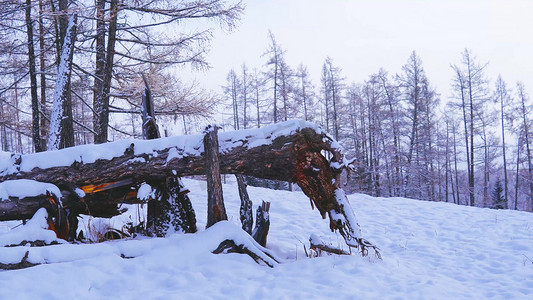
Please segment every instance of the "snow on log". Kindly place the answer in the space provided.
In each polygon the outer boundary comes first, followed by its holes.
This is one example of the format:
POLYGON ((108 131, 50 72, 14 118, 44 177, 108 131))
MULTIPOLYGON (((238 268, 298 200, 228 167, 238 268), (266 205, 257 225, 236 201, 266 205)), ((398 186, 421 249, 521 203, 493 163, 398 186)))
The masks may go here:
MULTIPOLYGON (((24 178, 53 183, 59 186, 72 183, 79 187, 88 186, 95 187, 125 180, 132 182, 143 182, 153 179, 157 180, 173 175, 174 171, 180 176, 201 175, 206 174, 203 140, 203 135, 194 135, 162 138, 153 140, 127 140, 95 145, 83 145, 66 149, 23 155, 12 155, 10 163, 0 164, 5 169, 0 169, 0 181, 24 178)), ((300 175, 296 172, 318 173, 316 169, 304 170, 310 164, 296 164, 298 158, 304 157, 307 152, 313 153, 318 157, 324 157, 319 153, 323 150, 336 152, 338 145, 315 124, 303 121, 289 121, 261 128, 219 133, 220 168, 222 174, 244 174, 260 178, 291 181, 296 181, 300 175)), ((325 158, 325 168, 330 169, 325 158)))
POLYGON ((6 233, 0 234, 0 247, 23 245, 29 244, 30 245, 47 245, 61 243, 65 243, 65 241, 57 238, 56 233, 49 229, 48 216, 46 209, 40 208, 24 225, 16 228, 6 233))
POLYGON ((53 184, 24 179, 14 180, 0 182, 0 221, 23 219, 30 219, 34 215, 36 211, 43 207, 53 211, 57 210, 61 197, 61 193, 58 187, 53 184))
MULTIPOLYGON (((360 230, 353 211, 339 185, 342 169, 347 167, 349 162, 344 159, 337 142, 315 124, 299 120, 293 120, 261 128, 219 133, 220 174, 242 174, 267 179, 282 180, 297 183, 317 208, 323 218, 329 217, 331 230, 338 230, 350 247, 360 247, 361 251, 371 245, 361 237, 360 230)), ((94 212, 100 198, 95 196, 89 204, 87 198, 94 193, 123 188, 123 197, 111 196, 106 198, 106 204, 133 201, 131 189, 145 182, 159 182, 173 176, 203 175, 207 173, 204 146, 204 135, 170 137, 151 140, 128 140, 96 145, 84 145, 61 150, 24 155, 13 155, 8 163, 0 163, 4 168, 0 173, 0 181, 19 179, 29 179, 52 183, 61 188, 72 185, 81 188, 87 195, 84 203, 94 212)), ((66 208, 73 203, 65 203, 66 208)))

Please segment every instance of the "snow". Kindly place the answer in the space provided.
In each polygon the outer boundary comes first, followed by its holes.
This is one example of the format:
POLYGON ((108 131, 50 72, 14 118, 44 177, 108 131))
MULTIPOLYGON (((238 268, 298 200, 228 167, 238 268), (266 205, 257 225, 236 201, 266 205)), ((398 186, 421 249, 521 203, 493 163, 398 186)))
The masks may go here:
POLYGON ((142 183, 137 192, 137 198, 144 201, 148 201, 150 197, 155 198, 154 192, 152 188, 149 184, 146 183, 142 183))
POLYGON ((18 180, 12 180, 8 181, 0 182, 0 201, 9 200, 9 197, 15 197, 20 199, 22 198, 42 195, 46 195, 48 192, 54 195, 59 199, 61 199, 62 195, 58 187, 53 184, 34 181, 35 180, 20 179, 18 180))
POLYGON ((11 159, 11 153, 3 151, 0 151, 0 170, 4 170, 9 168, 11 164, 10 157, 11 159))
MULTIPOLYGON (((336 247, 345 247, 342 237, 329 231, 329 220, 322 220, 318 211, 310 209, 309 199, 300 192, 278 191, 247 187, 255 208, 263 201, 271 201, 270 215, 271 225, 266 247, 283 262, 272 268, 257 264, 248 256, 240 254, 211 254, 223 239, 232 238, 239 243, 251 243, 240 229, 239 212, 240 203, 236 183, 224 185, 224 195, 229 221, 220 223, 196 234, 174 234, 166 238, 141 238, 92 244, 63 244, 45 247, 22 247, 0 248, 0 263, 17 262, 29 251, 28 261, 46 264, 16 271, 0 271, 0 294, 7 299, 68 298, 85 299, 326 299, 415 299, 533 299, 533 218, 532 213, 503 210, 493 210, 398 198, 377 198, 359 194, 348 195, 347 200, 356 211, 363 236, 381 249, 383 261, 372 257, 328 255, 316 258, 306 258, 303 245, 308 249, 310 236, 336 247)), ((205 228, 207 192, 205 182, 185 179, 184 184, 191 191, 189 195, 197 214, 198 228, 205 228)))

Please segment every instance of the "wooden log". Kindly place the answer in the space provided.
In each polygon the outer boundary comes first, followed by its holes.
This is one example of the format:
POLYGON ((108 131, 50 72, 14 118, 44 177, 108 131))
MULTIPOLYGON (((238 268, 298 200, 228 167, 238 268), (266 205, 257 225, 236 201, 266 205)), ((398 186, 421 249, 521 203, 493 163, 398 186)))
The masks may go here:
MULTIPOLYGON (((340 173, 348 164, 343 158, 335 141, 328 135, 313 124, 302 121, 290 121, 261 128, 220 134, 219 139, 220 159, 220 172, 228 174, 243 174, 260 178, 296 182, 318 210, 323 218, 329 217, 331 230, 338 230, 349 246, 368 250, 372 245, 362 238, 355 216, 344 194, 340 188, 340 173), (323 154, 327 153, 328 160, 323 154)), ((11 158, 13 163, 4 170, 0 170, 0 181, 23 178, 52 183, 60 187, 71 184, 81 188, 129 181, 126 187, 139 186, 142 182, 161 181, 176 174, 180 176, 207 174, 205 155, 203 147, 203 136, 188 136, 164 138, 147 141, 117 142, 100 145, 89 145, 60 150, 51 154, 78 158, 69 163, 43 165, 40 161, 50 161, 49 157, 50 153, 39 153, 11 158), (94 155, 113 150, 113 155, 94 155), (117 153, 116 149, 120 148, 124 149, 117 153)), ((112 202, 126 202, 122 199, 108 199, 106 203, 112 202)), ((98 205, 96 198, 94 204, 89 205, 89 210, 98 205)))
POLYGON ((227 220, 227 216, 224 204, 222 189, 222 185, 220 173, 219 147, 218 138, 218 130, 217 126, 208 126, 205 131, 204 142, 205 159, 207 183, 208 203, 206 228, 207 228, 222 220, 227 220))
POLYGON ((252 235, 255 241, 265 248, 270 224, 269 212, 270 206, 270 202, 263 201, 261 206, 258 207, 256 214, 256 225, 253 231, 252 235))
POLYGON ((252 211, 252 202, 249 197, 247 190, 247 185, 246 185, 244 176, 241 174, 235 174, 237 182, 239 194, 241 202, 240 209, 240 218, 243 230, 252 235, 253 218, 252 211))
MULTIPOLYGON (((179 176, 206 175, 203 136, 188 136, 163 138, 148 141, 138 140, 127 142, 123 141, 98 145, 86 145, 59 150, 58 153, 78 158, 70 164, 40 168, 38 161, 48 159, 47 152, 24 155, 14 158, 11 166, 5 170, 0 170, 0 181, 18 179, 22 178, 51 183, 61 186, 73 184, 81 188, 87 186, 91 187, 129 180, 133 185, 150 180, 159 180, 171 176, 175 171, 179 176), (121 153, 111 158, 97 159, 85 158, 86 153, 104 152, 111 148, 115 149, 122 147, 121 153), (137 148, 150 148, 155 150, 149 152, 137 151, 137 148), (25 160, 32 161, 25 165, 25 160)), ((325 134, 315 131, 311 128, 304 128, 288 135, 280 135, 268 139, 263 136, 247 135, 243 139, 220 134, 219 148, 224 150, 220 152, 220 172, 227 174, 243 174, 266 179, 293 181, 298 177, 296 161, 301 151, 311 151, 320 155, 320 151, 330 149, 327 142, 323 141, 325 134), (254 144, 257 139, 265 139, 265 143, 254 144)))
MULTIPOLYGON (((9 197, 9 199, 0 200, 0 221, 16 220, 31 219, 31 218, 39 208, 43 207, 50 211, 57 210, 57 205, 51 202, 50 199, 51 195, 44 194, 36 196, 27 197, 20 199, 16 197, 9 197)), ((53 200, 57 202, 57 199, 53 200)))
POLYGON ((54 194, 46 192, 46 194, 37 195, 23 198, 13 197, 8 197, 8 199, 0 199, 0 221, 17 220, 22 220, 31 219, 37 210, 44 208, 48 211, 50 229, 56 232, 58 237, 64 239, 68 238, 69 231, 68 218, 67 213, 59 200, 54 194))

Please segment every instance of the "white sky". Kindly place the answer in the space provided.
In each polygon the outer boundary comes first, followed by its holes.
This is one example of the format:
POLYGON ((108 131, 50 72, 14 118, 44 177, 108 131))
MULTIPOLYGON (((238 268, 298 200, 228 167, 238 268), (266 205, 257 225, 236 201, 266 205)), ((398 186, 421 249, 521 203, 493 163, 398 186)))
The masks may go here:
POLYGON ((261 56, 268 46, 268 29, 272 30, 278 43, 285 49, 287 62, 295 69, 301 62, 308 67, 315 84, 319 84, 320 70, 326 56, 331 57, 335 65, 341 67, 347 83, 363 81, 382 67, 392 74, 398 74, 414 49, 421 58, 426 72, 432 84, 441 95, 442 102, 446 102, 450 94, 450 82, 453 75, 449 64, 459 64, 461 52, 466 48, 470 49, 480 62, 489 62, 487 72, 492 88, 497 75, 501 74, 510 86, 514 87, 517 80, 523 81, 531 96, 533 89, 533 1, 529 0, 383 0, 366 1, 349 0, 245 0, 246 9, 240 25, 235 31, 228 33, 216 30, 208 60, 212 67, 209 71, 194 74, 202 84, 219 92, 220 86, 225 84, 226 75, 232 67, 238 69, 244 61, 250 69, 254 67, 261 68, 266 62, 261 56))

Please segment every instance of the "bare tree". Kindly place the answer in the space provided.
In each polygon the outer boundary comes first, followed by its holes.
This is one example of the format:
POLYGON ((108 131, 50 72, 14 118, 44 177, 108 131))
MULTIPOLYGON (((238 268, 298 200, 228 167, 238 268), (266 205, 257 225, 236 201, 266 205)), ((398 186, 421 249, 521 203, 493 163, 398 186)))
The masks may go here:
POLYGON ((409 58, 407 64, 402 67, 403 73, 397 77, 402 99, 407 109, 406 114, 406 118, 409 122, 410 132, 408 136, 408 147, 406 155, 406 167, 404 179, 404 195, 419 198, 425 198, 434 199, 434 184, 431 179, 433 170, 433 148, 434 130, 435 126, 434 121, 434 111, 438 104, 438 99, 435 92, 430 86, 420 59, 414 51, 409 58), (422 187, 428 188, 423 192, 422 187))
POLYGON ((281 65, 284 60, 284 52, 280 46, 278 45, 272 32, 270 30, 269 33, 270 44, 267 50, 262 56, 267 56, 267 66, 271 67, 266 73, 268 80, 273 81, 273 96, 272 100, 273 108, 273 122, 276 123, 279 121, 278 112, 279 82, 281 65))
POLYGON ((311 81, 310 76, 306 67, 302 64, 300 64, 297 71, 297 75, 299 87, 297 92, 294 94, 299 98, 296 102, 301 104, 303 107, 302 117, 307 121, 310 121, 314 119, 314 110, 315 112, 314 103, 314 98, 315 96, 314 91, 314 87, 311 81))
MULTIPOLYGON (((522 121, 521 129, 522 133, 523 142, 526 147, 526 152, 528 167, 528 177, 529 191, 530 207, 533 207, 533 169, 531 153, 530 146, 530 122, 531 122, 529 114, 531 110, 529 105, 527 104, 529 99, 524 87, 523 83, 519 82, 517 84, 517 92, 520 105, 519 106, 519 110, 522 121)), ((516 208, 516 201, 515 203, 515 210, 516 208)), ((517 168, 518 171, 518 165, 517 168)))
POLYGON ((224 93, 231 101, 233 125, 233 130, 240 130, 239 121, 239 103, 238 99, 239 95, 239 88, 240 84, 237 75, 233 69, 228 73, 226 80, 227 80, 227 84, 224 88, 224 93))
POLYGON ((331 125, 334 136, 338 141, 340 138, 340 120, 339 111, 341 104, 341 99, 342 91, 344 87, 343 83, 344 79, 341 75, 341 69, 333 65, 333 62, 331 58, 327 57, 323 65, 322 71, 323 70, 321 79, 323 88, 324 103, 326 112, 326 127, 329 131, 329 120, 331 120, 331 125), (330 105, 332 109, 330 118, 330 107, 330 105))
POLYGON ((505 107, 511 105, 512 99, 509 90, 507 89, 505 81, 499 75, 496 84, 496 89, 494 97, 494 101, 500 104, 500 111, 501 131, 502 151, 504 179, 504 197, 507 201, 509 200, 508 181, 508 176, 506 148, 505 135, 506 131, 505 128, 505 124, 506 116, 505 107))
POLYGON ((139 68, 148 68, 153 65, 172 66, 190 64, 196 67, 203 67, 207 66, 204 55, 207 50, 206 44, 212 35, 209 29, 189 33, 169 34, 172 30, 161 31, 161 27, 176 24, 189 20, 202 19, 218 21, 220 25, 230 29, 234 27, 243 10, 241 2, 232 3, 228 1, 214 0, 188 1, 152 1, 140 3, 136 1, 125 1, 111 0, 109 8, 106 8, 106 1, 96 0, 96 32, 95 36, 96 48, 96 70, 94 106, 95 116, 94 123, 95 143, 106 143, 109 119, 109 104, 113 75, 120 73, 125 74, 139 72, 139 68), (118 24, 119 15, 127 16, 125 24, 118 24), (107 37, 107 44, 104 41, 103 35, 107 37), (150 18, 141 18, 145 15, 150 15, 150 18))
POLYGON ((461 67, 456 66, 452 66, 456 74, 454 85, 455 92, 460 95, 461 103, 461 108, 463 112, 464 125, 465 129, 465 139, 467 151, 468 176, 469 190, 469 205, 475 206, 475 159, 474 155, 475 151, 474 140, 475 133, 479 124, 479 119, 476 123, 476 116, 484 103, 488 98, 487 78, 485 78, 484 71, 487 64, 479 65, 469 50, 465 49, 462 55, 461 67))

